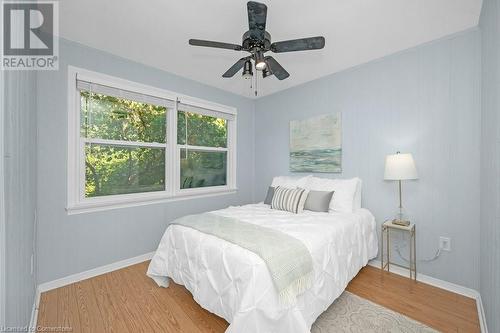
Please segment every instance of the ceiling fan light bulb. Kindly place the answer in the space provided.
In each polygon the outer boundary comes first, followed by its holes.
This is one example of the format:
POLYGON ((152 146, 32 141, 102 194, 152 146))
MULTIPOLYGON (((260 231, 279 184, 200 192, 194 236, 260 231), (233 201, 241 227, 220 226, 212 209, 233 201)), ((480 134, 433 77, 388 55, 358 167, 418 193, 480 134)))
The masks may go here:
POLYGON ((259 61, 261 62, 257 62, 255 66, 257 70, 262 71, 265 69, 266 69, 267 66, 265 62, 263 61, 259 61))

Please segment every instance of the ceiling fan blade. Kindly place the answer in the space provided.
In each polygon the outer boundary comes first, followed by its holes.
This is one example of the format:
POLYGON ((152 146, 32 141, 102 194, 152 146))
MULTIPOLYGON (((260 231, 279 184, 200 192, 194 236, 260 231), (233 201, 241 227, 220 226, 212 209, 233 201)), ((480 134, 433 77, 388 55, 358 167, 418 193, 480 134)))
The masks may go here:
POLYGON ((190 39, 189 42, 190 45, 197 46, 207 47, 218 48, 234 50, 238 51, 243 50, 241 46, 236 44, 226 43, 213 41, 194 39, 190 39))
POLYGON ((266 56, 265 59, 266 63, 273 75, 274 75, 280 80, 282 80, 287 78, 291 75, 271 56, 266 56))
POLYGON ((244 57, 239 60, 225 72, 222 76, 225 78, 229 78, 234 76, 244 65, 246 61, 250 59, 250 57, 244 57))
POLYGON ((276 53, 288 52, 297 51, 307 50, 322 49, 325 44, 325 38, 321 36, 316 37, 304 38, 271 43, 270 50, 276 53))
POLYGON ((248 15, 250 38, 255 40, 262 41, 264 40, 265 34, 266 21, 267 13, 267 6, 264 4, 252 1, 249 1, 247 4, 248 15))

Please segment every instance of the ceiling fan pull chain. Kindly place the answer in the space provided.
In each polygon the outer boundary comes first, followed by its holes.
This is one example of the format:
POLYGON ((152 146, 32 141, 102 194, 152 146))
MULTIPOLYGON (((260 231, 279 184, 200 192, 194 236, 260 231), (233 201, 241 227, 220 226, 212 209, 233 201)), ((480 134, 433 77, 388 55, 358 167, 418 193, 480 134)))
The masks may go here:
POLYGON ((256 97, 258 93, 257 92, 258 86, 257 81, 258 83, 258 75, 255 75, 255 95, 256 97))

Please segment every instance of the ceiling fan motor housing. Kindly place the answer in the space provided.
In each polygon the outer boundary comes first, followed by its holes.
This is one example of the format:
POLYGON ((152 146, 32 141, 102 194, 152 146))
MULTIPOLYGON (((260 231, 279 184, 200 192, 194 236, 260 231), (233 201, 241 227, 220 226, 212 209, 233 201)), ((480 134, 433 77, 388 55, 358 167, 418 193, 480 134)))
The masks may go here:
POLYGON ((251 52, 259 50, 265 52, 270 50, 271 42, 271 35, 266 31, 264 34, 264 40, 256 40, 250 37, 250 31, 248 31, 243 34, 242 39, 242 48, 247 51, 251 52))

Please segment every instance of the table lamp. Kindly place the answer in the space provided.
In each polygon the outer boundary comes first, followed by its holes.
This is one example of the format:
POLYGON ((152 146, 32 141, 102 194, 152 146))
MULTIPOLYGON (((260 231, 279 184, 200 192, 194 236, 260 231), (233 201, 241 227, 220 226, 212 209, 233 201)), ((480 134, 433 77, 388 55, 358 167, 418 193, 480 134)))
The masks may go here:
POLYGON ((410 221, 403 216, 402 195, 402 180, 411 180, 418 179, 417 171, 415 165, 412 155, 408 153, 402 154, 399 151, 395 154, 386 156, 385 165, 385 169, 384 180, 397 180, 399 188, 399 212, 393 220, 392 222, 395 224, 401 225, 408 226, 410 221))

